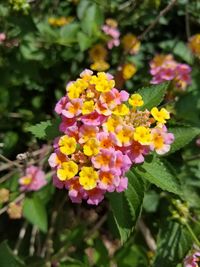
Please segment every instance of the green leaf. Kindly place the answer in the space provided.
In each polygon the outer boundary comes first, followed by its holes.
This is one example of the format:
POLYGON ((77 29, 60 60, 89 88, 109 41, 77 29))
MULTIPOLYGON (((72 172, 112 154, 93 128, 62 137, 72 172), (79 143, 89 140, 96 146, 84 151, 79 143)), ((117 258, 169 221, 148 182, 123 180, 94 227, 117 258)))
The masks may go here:
POLYGON ((121 193, 113 192, 115 193, 110 194, 109 198, 111 207, 118 230, 121 238, 121 242, 124 243, 128 238, 133 230, 135 224, 140 212, 144 195, 144 185, 142 179, 137 179, 139 178, 135 176, 133 172, 129 171, 126 175, 129 179, 128 188, 125 192, 121 193))
POLYGON ((90 5, 87 9, 87 11, 81 21, 81 26, 84 32, 91 36, 92 34, 96 35, 100 27, 103 23, 104 18, 103 15, 102 11, 99 7, 99 6, 94 3, 95 4, 90 5))
POLYGON ((10 249, 6 241, 3 241, 0 245, 0 266, 3 267, 22 267, 26 265, 23 262, 23 261, 13 254, 12 250, 10 249))
POLYGON ((52 140, 56 137, 60 135, 59 126, 61 122, 61 120, 58 116, 58 118, 54 119, 49 126, 47 126, 45 130, 46 138, 48 140, 52 140))
POLYGON ((138 92, 143 98, 144 104, 141 108, 141 110, 149 109, 149 110, 155 106, 157 106, 161 103, 164 98, 165 93, 168 88, 169 84, 169 82, 164 82, 166 83, 157 84, 159 85, 154 85, 149 87, 145 87, 138 90, 138 92))
POLYGON ((77 10, 77 17, 81 20, 83 19, 86 14, 87 10, 91 3, 87 0, 81 0, 78 5, 77 10))
POLYGON ((37 138, 41 139, 45 139, 46 137, 46 131, 49 126, 52 126, 51 122, 48 120, 49 121, 44 121, 32 126, 28 127, 27 130, 28 131, 29 131, 37 138))
POLYGON ((188 251, 191 247, 192 243, 190 236, 186 229, 185 230, 184 226, 176 222, 170 221, 171 222, 166 222, 162 227, 159 232, 157 244, 158 244, 154 262, 153 267, 176 267, 178 263, 182 262, 182 260, 185 256, 188 251))
POLYGON ((189 127, 177 127, 175 128, 169 128, 169 132, 173 133, 175 137, 175 141, 172 143, 171 148, 168 154, 171 154, 185 146, 190 142, 199 134, 200 134, 200 130, 199 128, 189 127))
POLYGON ((183 60, 189 64, 193 64, 193 58, 192 54, 190 50, 184 42, 180 41, 176 44, 176 45, 173 50, 173 53, 177 56, 178 56, 183 60))
POLYGON ((162 189, 178 195, 182 195, 180 184, 178 180, 164 162, 160 161, 162 160, 152 155, 148 157, 147 157, 145 161, 142 165, 134 167, 134 171, 140 175, 142 177, 148 180, 149 182, 154 184, 162 189))
POLYGON ((58 41, 56 42, 62 45, 68 45, 72 43, 77 41, 77 35, 80 29, 79 26, 79 24, 74 22, 62 27, 60 31, 60 37, 58 41))
POLYGON ((77 37, 79 46, 80 46, 80 49, 82 52, 89 48, 91 46, 92 42, 91 38, 82 32, 79 32, 77 37))
POLYGON ((43 203, 35 194, 33 198, 26 198, 24 202, 23 210, 23 214, 26 219, 31 223, 34 225, 36 225, 41 231, 46 232, 47 230, 47 215, 45 207, 43 203))

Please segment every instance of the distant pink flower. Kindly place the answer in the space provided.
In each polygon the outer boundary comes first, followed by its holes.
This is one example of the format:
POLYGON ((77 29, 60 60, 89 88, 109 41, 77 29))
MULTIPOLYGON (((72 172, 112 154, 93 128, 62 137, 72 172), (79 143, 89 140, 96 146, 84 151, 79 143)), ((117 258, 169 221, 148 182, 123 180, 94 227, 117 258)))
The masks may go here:
POLYGON ((120 38, 120 33, 116 25, 114 26, 108 25, 106 24, 102 26, 102 29, 105 34, 110 37, 110 40, 108 40, 107 45, 109 49, 111 49, 115 46, 119 46, 120 42, 119 36, 120 38))
POLYGON ((0 33, 0 44, 4 42, 6 39, 6 34, 4 33, 0 33))
POLYGON ((200 263, 200 251, 198 251, 193 254, 186 257, 184 261, 184 267, 196 267, 200 266, 198 264, 199 261, 200 263))
POLYGON ((47 184, 47 182, 45 178, 45 174, 39 167, 31 165, 32 166, 27 167, 25 172, 25 176, 24 176, 19 179, 20 189, 22 191, 37 191, 47 184))

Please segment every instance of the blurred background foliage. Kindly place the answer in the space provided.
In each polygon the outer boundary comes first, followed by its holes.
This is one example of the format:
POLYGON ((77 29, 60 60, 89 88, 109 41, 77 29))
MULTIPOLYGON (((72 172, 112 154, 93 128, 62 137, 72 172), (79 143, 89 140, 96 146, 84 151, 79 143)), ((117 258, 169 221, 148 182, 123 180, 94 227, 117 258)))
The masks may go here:
MULTIPOLYGON (((67 82, 76 78, 83 69, 90 68, 91 62, 89 51, 96 43, 106 43, 106 36, 102 33, 101 26, 105 23, 105 19, 110 18, 116 19, 122 37, 127 33, 132 33, 138 36, 154 21, 156 16, 168 5, 170 1, 164 0, 122 0, 42 0, 11 0, 0 2, 0 32, 5 33, 6 37, 5 41, 0 43, 0 153, 14 161, 17 154, 38 149, 45 142, 35 138, 28 130, 30 126, 43 121, 54 119, 54 114, 53 110, 56 102, 65 92, 65 86, 67 82)), ((164 267, 182 266, 182 260, 192 245, 191 238, 180 223, 172 220, 168 224, 166 217, 171 218, 170 208, 180 212, 176 204, 174 195, 163 192, 154 185, 148 186, 144 199, 142 217, 139 227, 123 246, 121 246, 113 217, 108 208, 106 201, 95 209, 84 204, 80 207, 67 202, 62 202, 65 192, 59 192, 56 197, 54 188, 49 183, 45 188, 27 197, 25 206, 27 210, 24 214, 28 221, 39 228, 33 227, 22 220, 12 221, 4 214, 0 223, 1 241, 8 239, 0 245, 0 267, 17 266, 58 266, 62 267, 91 266, 104 267, 108 266, 131 267, 155 266, 164 267), (145 238, 143 220, 147 223, 153 236, 158 237, 157 244, 158 249, 155 256, 154 245, 149 245, 145 238), (19 233, 23 226, 26 230, 26 235, 18 252, 23 260, 13 256, 13 253, 9 247, 15 248, 19 233), (39 236, 35 234, 38 244, 38 252, 29 242, 38 228, 42 231, 39 236), (47 222, 54 227, 54 233, 46 234, 47 222), (55 212, 56 224, 52 217, 55 212), (53 245, 51 239, 53 234, 53 245)), ((120 60, 136 64, 137 73, 123 84, 123 89, 132 93, 141 87, 148 86, 151 78, 149 72, 149 62, 156 53, 172 53, 177 60, 192 66, 192 83, 185 92, 178 95, 173 101, 165 103, 173 115, 170 126, 178 125, 186 127, 188 131, 188 142, 200 132, 192 129, 200 128, 200 64, 199 59, 193 56, 187 45, 189 37, 200 32, 200 0, 177 0, 175 5, 165 16, 161 16, 157 24, 144 38, 141 43, 141 49, 137 55, 124 55, 122 46, 115 47, 109 52, 107 60, 110 66, 109 72, 116 75, 120 60)), ((195 140, 183 149, 168 156, 168 162, 172 171, 179 179, 183 187, 183 199, 188 202, 191 211, 192 221, 199 221, 200 215, 200 166, 199 155, 200 149, 195 140)), ((11 178, 3 185, 11 191, 11 199, 15 199, 19 175, 14 173, 11 178)), ((200 228, 193 224, 197 236, 200 232, 200 228)))

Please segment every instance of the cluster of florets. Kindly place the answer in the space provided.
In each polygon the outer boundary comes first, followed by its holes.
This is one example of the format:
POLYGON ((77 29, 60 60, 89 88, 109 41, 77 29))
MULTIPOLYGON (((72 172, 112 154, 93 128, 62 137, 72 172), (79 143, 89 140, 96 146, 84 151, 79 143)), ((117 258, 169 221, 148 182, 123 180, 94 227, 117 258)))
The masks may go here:
POLYGON ((69 196, 73 202, 81 203, 82 199, 86 199, 88 204, 97 204, 103 200, 105 193, 114 191, 121 192, 127 189, 128 181, 126 177, 126 173, 133 164, 142 163, 145 155, 154 150, 159 154, 163 154, 169 151, 170 145, 174 139, 173 134, 167 132, 167 129, 164 124, 170 117, 168 112, 163 107, 160 111, 156 107, 151 110, 140 111, 137 109, 143 105, 143 101, 141 95, 137 94, 130 95, 124 91, 118 91, 115 87, 115 82, 111 74, 100 72, 95 76, 91 70, 84 70, 78 79, 67 84, 67 94, 59 100, 55 108, 56 113, 60 115, 62 119, 59 130, 65 134, 55 139, 54 144, 54 150, 49 159, 50 166, 56 170, 56 174, 53 179, 54 185, 59 188, 66 188, 69 192, 69 196))
POLYGON ((195 34, 197 35, 193 35, 189 40, 189 44, 188 45, 191 50, 193 53, 194 54, 199 58, 200 58, 200 34, 195 34))
POLYGON ((184 91, 189 84, 191 83, 191 79, 190 75, 191 69, 189 65, 185 64, 178 63, 178 62, 174 60, 173 56, 171 54, 165 55, 159 54, 161 55, 156 55, 150 63, 150 72, 153 77, 151 81, 152 84, 157 84, 161 83, 165 81, 173 81, 174 85, 177 90, 184 91))
POLYGON ((28 167, 27 167, 25 171, 25 175, 19 179, 20 189, 20 191, 37 191, 47 184, 47 180, 45 178, 45 174, 42 170, 42 169, 36 166, 32 165, 28 167))
POLYGON ((118 26, 117 21, 116 21, 112 19, 107 19, 105 24, 102 26, 102 30, 109 38, 108 43, 107 41, 107 45, 108 49, 112 49, 115 46, 119 46, 120 42, 119 36, 120 38, 120 33, 118 29, 118 26))

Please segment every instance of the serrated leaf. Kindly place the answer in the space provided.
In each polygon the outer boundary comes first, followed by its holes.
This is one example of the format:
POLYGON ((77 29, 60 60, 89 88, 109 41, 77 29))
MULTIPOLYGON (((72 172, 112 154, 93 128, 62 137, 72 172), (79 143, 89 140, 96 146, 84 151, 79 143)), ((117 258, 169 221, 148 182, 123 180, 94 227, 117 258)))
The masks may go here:
POLYGON ((154 262, 153 267, 176 267, 178 263, 180 263, 188 251, 191 247, 192 243, 190 236, 186 229, 185 230, 184 226, 176 222, 170 221, 171 222, 166 222, 160 230, 159 232, 157 245, 158 244, 154 262))
POLYGON ((147 157, 145 161, 142 165, 134 167, 134 171, 137 173, 142 177, 148 180, 149 182, 154 184, 162 189, 178 195, 182 195, 180 184, 178 180, 164 162, 160 161, 162 160, 152 155, 148 157, 147 157))
POLYGON ((157 106, 161 103, 164 98, 164 96, 169 85, 169 82, 165 82, 157 85, 153 85, 149 87, 145 87, 138 90, 138 93, 142 96, 144 103, 144 104, 140 109, 142 110, 149 109, 149 110, 155 106, 157 106))
POLYGON ((48 120, 49 121, 44 121, 32 126, 28 127, 27 130, 28 131, 29 131, 37 138, 41 139, 45 139, 46 137, 46 129, 50 126, 52 125, 50 121, 48 120))
POLYGON ((178 127, 174 128, 169 128, 169 130, 168 131, 173 133, 175 137, 175 139, 171 146, 171 148, 168 154, 171 154, 185 146, 190 142, 199 134, 200 134, 200 130, 199 128, 189 127, 178 127))
POLYGON ((0 245, 0 266, 3 267, 25 267, 25 266, 24 262, 15 255, 14 255, 12 251, 9 247, 7 243, 7 241, 3 241, 0 245))
POLYGON ((47 230, 47 215, 45 207, 43 203, 35 194, 33 198, 26 198, 24 202, 23 211, 23 215, 29 222, 38 227, 41 231, 46 232, 47 230))
POLYGON ((141 209, 143 199, 144 195, 144 185, 142 179, 138 179, 133 173, 134 172, 129 171, 126 175, 129 179, 128 188, 125 192, 121 193, 117 193, 115 192, 111 194, 110 194, 109 198, 111 207, 118 230, 121 238, 121 242, 124 243, 128 238, 133 230, 141 209))

